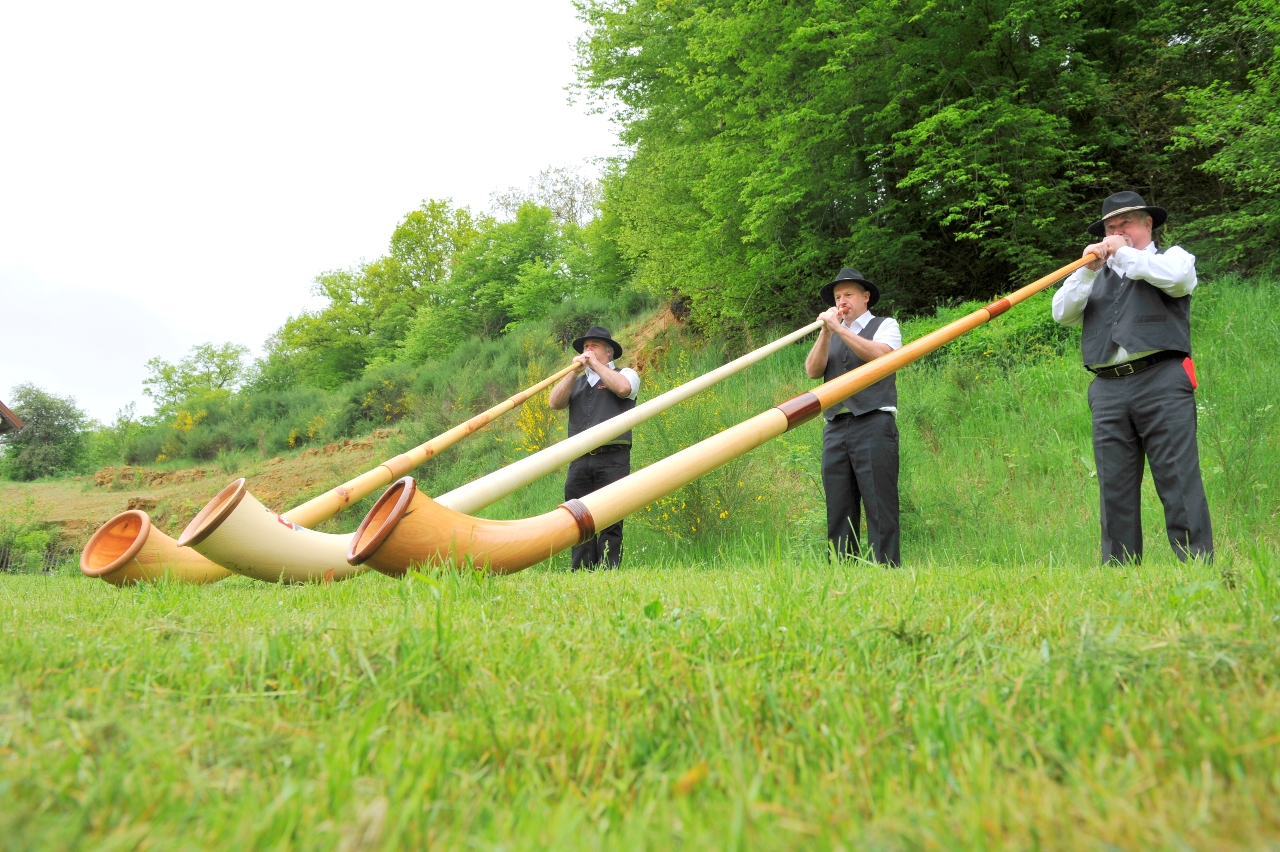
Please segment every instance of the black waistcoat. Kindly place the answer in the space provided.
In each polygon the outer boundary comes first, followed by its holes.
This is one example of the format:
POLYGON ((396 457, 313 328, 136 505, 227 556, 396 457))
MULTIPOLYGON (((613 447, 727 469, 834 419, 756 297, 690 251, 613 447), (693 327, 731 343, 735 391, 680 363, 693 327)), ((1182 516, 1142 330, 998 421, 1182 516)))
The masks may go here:
MULTIPOLYGON (((885 407, 897 407, 896 375, 892 373, 883 379, 827 409, 823 413, 827 421, 846 410, 858 416, 885 407)), ((833 334, 824 375, 824 381, 830 381, 866 363, 844 343, 839 336, 833 334)), ((885 317, 873 317, 857 335, 871 341, 885 317)))
MULTIPOLYGON (((571 437, 635 407, 637 401, 618 396, 600 379, 593 388, 584 373, 575 379, 569 402, 569 425, 568 436, 571 437)), ((632 432, 629 430, 607 443, 630 445, 632 441, 632 432)))
POLYGON ((1189 317, 1191 296, 1171 297, 1150 283, 1120 275, 1109 266, 1104 266, 1097 275, 1083 313, 1082 355, 1084 363, 1090 365, 1103 364, 1113 357, 1119 345, 1130 353, 1154 350, 1172 350, 1191 354, 1189 317))

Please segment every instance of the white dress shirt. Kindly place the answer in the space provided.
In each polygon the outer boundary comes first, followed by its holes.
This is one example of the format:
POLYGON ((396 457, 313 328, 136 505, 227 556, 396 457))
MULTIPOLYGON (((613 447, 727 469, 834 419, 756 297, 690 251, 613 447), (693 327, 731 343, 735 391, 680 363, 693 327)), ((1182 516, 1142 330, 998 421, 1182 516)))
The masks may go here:
MULTIPOLYGON (((872 337, 873 342, 887 344, 893 351, 902 347, 901 331, 898 322, 892 318, 885 318, 872 337)), ((874 317, 869 310, 853 320, 845 322, 842 324, 855 334, 859 334, 870 322, 874 317)), ((878 409, 896 414, 897 408, 889 405, 878 409)))
MULTIPOLYGON (((625 398, 634 400, 637 399, 640 386, 640 378, 635 370, 628 368, 622 368, 619 372, 630 381, 631 389, 631 393, 625 398)), ((589 367, 585 367, 584 373, 590 386, 593 387, 600 381, 600 375, 589 367)), ((616 369, 612 359, 607 366, 611 369, 616 369)))
MULTIPOLYGON (((1197 285, 1194 256, 1177 246, 1166 249, 1163 254, 1157 254, 1154 241, 1142 250, 1130 247, 1121 247, 1106 263, 1114 271, 1131 279, 1146 281, 1174 298, 1190 295, 1197 285)), ((1054 320, 1068 326, 1082 326, 1084 310, 1097 275, 1096 271, 1083 267, 1072 274, 1054 295, 1052 309, 1054 320)), ((1118 345, 1116 352, 1106 363, 1089 365, 1096 368, 1110 366, 1147 356, 1158 350, 1130 353, 1118 345)))

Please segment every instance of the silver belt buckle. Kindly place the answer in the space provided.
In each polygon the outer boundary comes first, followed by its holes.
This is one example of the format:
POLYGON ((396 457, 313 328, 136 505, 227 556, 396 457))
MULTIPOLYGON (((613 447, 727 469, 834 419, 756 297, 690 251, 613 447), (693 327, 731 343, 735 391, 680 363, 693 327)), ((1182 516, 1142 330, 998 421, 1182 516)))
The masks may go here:
POLYGON ((1136 372, 1132 362, 1126 362, 1115 367, 1117 377, 1130 375, 1136 372))

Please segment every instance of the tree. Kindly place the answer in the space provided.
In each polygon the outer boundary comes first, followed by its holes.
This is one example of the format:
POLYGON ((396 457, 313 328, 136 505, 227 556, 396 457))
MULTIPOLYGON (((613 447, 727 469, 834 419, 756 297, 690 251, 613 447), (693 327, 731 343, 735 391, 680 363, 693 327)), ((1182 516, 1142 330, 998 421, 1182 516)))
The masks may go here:
POLYGON ((530 179, 526 187, 510 187, 505 191, 492 193, 490 199, 491 210, 503 221, 515 220, 520 208, 527 203, 550 209, 557 224, 584 226, 597 215, 601 196, 601 187, 599 182, 582 174, 580 168, 573 166, 547 167, 530 179))
POLYGON ((444 355, 471 333, 493 338, 505 331, 513 322, 543 317, 550 308, 573 292, 573 281, 564 262, 563 238, 552 209, 525 200, 518 209, 512 222, 486 222, 479 235, 459 257, 448 284, 438 289, 435 297, 418 311, 402 345, 402 357, 417 361, 444 355))
POLYGON ((1208 156, 1197 168, 1225 183, 1234 192, 1205 206, 1203 219, 1195 223, 1195 235, 1212 247, 1211 263, 1220 267, 1254 268, 1277 262, 1277 247, 1280 243, 1280 13, 1280 1, 1258 0, 1240 4, 1226 34, 1238 41, 1249 54, 1246 64, 1252 68, 1243 84, 1238 80, 1215 80, 1206 86, 1188 87, 1174 96, 1184 103, 1189 122, 1178 129, 1177 147, 1208 156))
POLYGON ((143 392, 155 401, 157 412, 163 415, 171 413, 188 400, 212 396, 225 396, 237 389, 247 374, 245 359, 250 350, 241 344, 227 343, 218 346, 206 343, 193 347, 190 353, 174 365, 158 357, 150 359, 146 364, 149 375, 143 382, 143 392))
POLYGON ((392 234, 389 254, 349 269, 325 272, 316 278, 313 292, 327 301, 325 307, 290 318, 267 343, 267 356, 255 365, 253 383, 256 388, 282 388, 293 382, 331 390, 362 375, 370 364, 396 359, 417 315, 450 302, 451 283, 457 264, 492 220, 474 215, 468 207, 456 208, 447 200, 425 200, 420 208, 407 214, 392 234))
POLYGON ((71 397, 59 397, 29 383, 17 385, 12 391, 13 410, 26 425, 5 447, 4 456, 0 460, 9 478, 24 481, 76 471, 84 458, 86 417, 71 397))
MULTIPOLYGON (((850 261, 880 284, 889 309, 920 311, 947 300, 986 297, 1079 253, 1083 227, 1106 194, 1127 187, 1178 213, 1180 228, 1215 205, 1237 208, 1249 195, 1226 180, 1229 156, 1220 171, 1197 169, 1215 151, 1212 138, 1199 148, 1174 144, 1193 112, 1174 94, 1218 83, 1230 92, 1260 89, 1249 77, 1271 53, 1277 37, 1260 26, 1242 35, 1237 0, 1158 0, 1144 4, 1110 4, 1087 0, 874 0, 853 4, 806 0, 784 4, 651 0, 581 0, 580 15, 590 28, 579 45, 579 90, 615 112, 629 156, 605 186, 603 211, 619 220, 616 244, 634 266, 637 284, 664 296, 677 289, 693 297, 695 317, 701 323, 800 321, 817 309, 816 284, 850 261)), ((1274 8, 1275 0, 1244 0, 1244 8, 1274 8)))

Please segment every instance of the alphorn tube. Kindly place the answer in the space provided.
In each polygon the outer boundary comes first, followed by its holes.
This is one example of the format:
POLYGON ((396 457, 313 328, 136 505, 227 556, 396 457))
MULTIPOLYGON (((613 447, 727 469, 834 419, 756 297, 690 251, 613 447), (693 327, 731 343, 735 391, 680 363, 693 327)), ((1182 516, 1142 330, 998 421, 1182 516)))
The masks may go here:
POLYGON ((497 405, 421 445, 384 462, 376 468, 305 503, 284 513, 281 517, 303 527, 310 528, 344 510, 351 504, 388 485, 417 467, 440 452, 454 445, 574 371, 576 366, 572 364, 567 367, 497 405))
POLYGON ((119 586, 166 577, 186 583, 200 584, 216 582, 237 573, 274 582, 285 577, 291 581, 347 578, 363 571, 346 563, 347 535, 331 536, 307 530, 397 479, 440 452, 447 449, 569 374, 575 368, 573 364, 459 425, 349 481, 277 517, 246 492, 234 500, 233 510, 243 504, 244 524, 255 524, 262 534, 260 538, 239 532, 234 540, 244 548, 231 551, 217 534, 217 527, 228 520, 230 513, 207 512, 213 504, 226 508, 226 488, 202 510, 203 520, 194 530, 190 524, 177 542, 149 523, 141 524, 136 516, 145 514, 133 509, 111 519, 91 538, 81 556, 81 572, 119 586), (291 543, 304 544, 296 557, 281 560, 280 545, 276 540, 281 530, 301 530, 311 535, 290 537, 291 543), (231 553, 239 570, 233 572, 205 556, 205 552, 231 553), (185 538, 201 538, 194 550, 185 538), (264 542, 262 553, 254 553, 257 541, 264 542), (124 531, 131 530, 137 541, 129 539, 124 531), (319 542, 309 536, 323 536, 319 542))
POLYGON ((465 515, 486 507, 631 429, 637 425, 758 362, 820 328, 822 323, 817 321, 757 349, 585 431, 445 494, 434 500, 440 505, 465 515))
POLYGON ((513 573, 547 558, 557 552, 593 537, 597 529, 602 529, 819 414, 830 407, 1002 313, 1092 260, 1088 255, 976 311, 875 360, 577 500, 570 500, 542 516, 514 521, 479 519, 453 510, 417 491, 410 476, 403 478, 382 495, 352 538, 348 560, 393 576, 403 575, 413 564, 473 564, 501 574, 513 573))
MULTIPOLYGON (((367 570, 348 561, 351 536, 320 534, 290 524, 300 520, 296 511, 275 516, 233 484, 211 502, 184 531, 178 542, 245 576, 268 581, 302 582, 319 579, 342 580, 367 570), (307 535, 290 535, 288 531, 296 531, 307 535), (296 544, 299 552, 289 551, 296 544)), ((819 328, 822 323, 814 322, 625 413, 442 497, 441 502, 451 507, 464 506, 469 513, 485 507, 706 388, 742 370, 819 328)), ((412 451, 314 500, 326 509, 346 505, 371 493, 376 486, 390 483, 394 474, 404 474, 443 446, 427 452, 412 451)), ((480 426, 479 417, 447 434, 451 445, 480 426)), ((525 398, 575 369, 571 366, 525 394, 525 398)))

